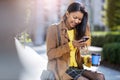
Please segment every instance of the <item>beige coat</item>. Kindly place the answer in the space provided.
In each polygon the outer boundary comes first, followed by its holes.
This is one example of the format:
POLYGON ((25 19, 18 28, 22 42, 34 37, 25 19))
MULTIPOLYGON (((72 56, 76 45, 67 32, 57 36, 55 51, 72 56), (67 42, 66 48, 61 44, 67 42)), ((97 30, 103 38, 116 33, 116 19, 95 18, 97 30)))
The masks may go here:
MULTIPOLYGON (((61 79, 62 80, 68 80, 73 79, 70 76, 65 73, 65 72, 68 68, 69 67, 70 53, 70 49, 68 44, 69 40, 69 38, 66 30, 67 30, 63 21, 62 20, 59 24, 50 26, 48 29, 47 36, 46 41, 47 39, 47 49, 48 63, 48 67, 47 65, 48 70, 52 70, 54 72, 56 79, 57 80, 59 80, 58 76, 58 74, 61 79), (57 28, 56 26, 60 27, 59 28, 61 40, 60 45, 61 46, 57 47, 59 43, 58 42, 58 35, 57 28)), ((83 65, 83 61, 82 58, 80 54, 80 50, 78 49, 77 48, 76 55, 76 60, 79 68, 81 69, 83 68, 82 63, 83 65)), ((88 25, 87 26, 86 31, 86 35, 89 36, 90 36, 90 29, 88 25)), ((87 42, 87 45, 90 45, 90 38, 87 42)))

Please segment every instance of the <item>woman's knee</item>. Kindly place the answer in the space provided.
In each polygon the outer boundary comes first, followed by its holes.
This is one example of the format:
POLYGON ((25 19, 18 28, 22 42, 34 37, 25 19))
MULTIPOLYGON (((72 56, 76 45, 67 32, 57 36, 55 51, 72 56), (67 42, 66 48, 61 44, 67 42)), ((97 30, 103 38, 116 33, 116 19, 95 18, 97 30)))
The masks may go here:
POLYGON ((81 76, 76 80, 89 80, 89 79, 83 76, 81 76))
POLYGON ((104 74, 100 73, 98 73, 97 76, 98 80, 105 80, 105 78, 104 74))

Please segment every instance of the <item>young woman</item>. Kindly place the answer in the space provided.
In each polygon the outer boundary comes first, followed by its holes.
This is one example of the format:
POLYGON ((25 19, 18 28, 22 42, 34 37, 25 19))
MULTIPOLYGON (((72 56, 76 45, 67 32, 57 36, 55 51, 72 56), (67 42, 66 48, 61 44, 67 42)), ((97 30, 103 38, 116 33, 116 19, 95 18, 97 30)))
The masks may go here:
MULTIPOLYGON (((62 21, 60 21, 60 23, 52 25, 48 28, 47 37, 47 47, 48 65, 48 70, 51 70, 55 75, 55 80, 90 80, 105 80, 103 74, 86 70, 83 67, 84 62, 83 61, 83 57, 81 56, 80 49, 81 51, 80 47, 89 46, 91 41, 90 34, 90 28, 88 22, 88 14, 85 9, 85 8, 82 3, 76 2, 74 2, 69 5, 67 10, 64 16, 62 21), (85 36, 90 39, 86 40, 88 41, 83 41, 83 39, 81 39, 85 36), (60 39, 59 36, 59 32, 60 34, 60 39), (60 40, 60 44, 59 46, 59 42, 60 40), (58 26, 58 31, 57 29, 58 26)), ((88 62, 90 61, 89 59, 88 62)))

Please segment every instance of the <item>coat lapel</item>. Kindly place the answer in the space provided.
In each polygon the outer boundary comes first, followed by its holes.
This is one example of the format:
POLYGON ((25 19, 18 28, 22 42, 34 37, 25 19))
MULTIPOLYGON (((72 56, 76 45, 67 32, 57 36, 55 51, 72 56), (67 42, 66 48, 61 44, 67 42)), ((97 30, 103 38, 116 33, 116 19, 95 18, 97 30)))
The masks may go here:
POLYGON ((70 41, 67 33, 67 29, 65 25, 64 21, 61 21, 60 26, 60 31, 62 44, 64 44, 70 41))

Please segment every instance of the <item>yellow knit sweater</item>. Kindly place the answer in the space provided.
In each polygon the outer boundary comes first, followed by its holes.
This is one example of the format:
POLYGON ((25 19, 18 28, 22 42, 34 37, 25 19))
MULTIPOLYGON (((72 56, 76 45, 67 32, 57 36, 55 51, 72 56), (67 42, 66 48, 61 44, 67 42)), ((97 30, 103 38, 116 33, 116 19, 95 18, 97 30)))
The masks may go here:
MULTIPOLYGON (((70 54, 70 62, 69 66, 72 67, 77 67, 78 66, 76 62, 75 55, 76 49, 78 48, 74 48, 73 44, 72 43, 73 39, 74 41, 74 30, 68 30, 67 32, 70 40, 69 45, 71 51, 70 54)), ((92 65, 92 63, 88 63, 87 59, 91 56, 87 55, 85 56, 83 56, 84 65, 88 67, 91 67, 92 65)))
POLYGON ((74 30, 68 30, 67 32, 70 40, 69 44, 70 50, 71 48, 70 57, 70 65, 68 66, 73 67, 77 67, 77 65, 75 57, 76 47, 75 49, 72 43, 72 42, 74 38, 74 30))

